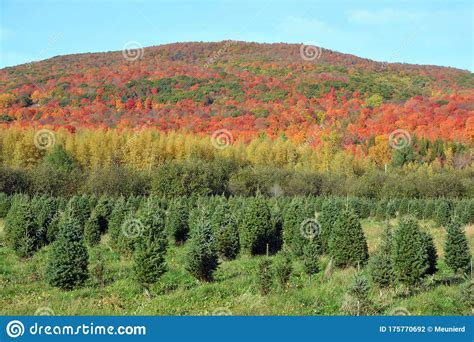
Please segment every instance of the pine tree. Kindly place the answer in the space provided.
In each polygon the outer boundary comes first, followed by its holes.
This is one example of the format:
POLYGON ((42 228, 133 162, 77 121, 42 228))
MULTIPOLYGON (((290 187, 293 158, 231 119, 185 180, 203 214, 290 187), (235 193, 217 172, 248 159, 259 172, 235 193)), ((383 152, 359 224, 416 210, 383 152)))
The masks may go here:
POLYGON ((240 251, 240 243, 237 223, 235 218, 230 209, 229 205, 226 203, 221 203, 216 208, 212 215, 211 223, 216 236, 218 253, 221 258, 228 260, 234 260, 240 251))
POLYGON ((109 223, 109 227, 110 241, 111 247, 115 250, 120 251, 119 244, 120 237, 122 233, 122 224, 124 223, 127 213, 125 200, 123 197, 119 197, 115 202, 113 209, 110 216, 109 223))
POLYGON ((53 244, 49 255, 49 259, 46 271, 46 277, 50 285, 63 289, 68 290, 83 286, 88 277, 88 253, 83 241, 83 234, 78 219, 68 214, 64 219, 59 229, 59 233, 57 239, 53 244))
POLYGON ((273 228, 270 211, 264 199, 258 196, 257 198, 247 200, 247 205, 245 209, 242 225, 240 231, 241 243, 242 249, 253 255, 262 254, 266 253, 267 246, 273 241, 272 236, 273 232, 273 228))
POLYGON ((171 206, 167 220, 167 229, 173 238, 177 245, 183 244, 187 240, 189 232, 188 220, 189 218, 188 208, 186 204, 181 200, 177 200, 171 206))
POLYGON ((287 252, 284 251, 279 253, 280 255, 276 259, 274 263, 274 269, 275 275, 279 282, 281 287, 284 289, 288 287, 289 280, 293 269, 292 262, 291 258, 287 252))
POLYGON ((386 213, 386 218, 388 219, 396 217, 398 211, 399 203, 397 200, 393 199, 394 200, 390 200, 387 204, 386 213))
POLYGON ((48 229, 51 222, 56 212, 57 208, 57 202, 55 198, 44 195, 40 196, 41 197, 36 196, 31 200, 30 205, 36 219, 38 230, 36 234, 39 241, 40 247, 45 245, 48 243, 47 234, 48 229))
POLYGON ((289 206, 286 210, 283 221, 283 238, 284 244, 287 249, 292 251, 295 256, 302 256, 302 249, 306 239, 302 235, 301 228, 301 224, 307 219, 311 216, 305 209, 301 199, 295 199, 289 206))
POLYGON ((431 200, 426 200, 425 205, 423 212, 423 217, 425 220, 434 218, 436 209, 436 205, 435 200, 433 200, 429 199, 431 200))
POLYGON ((135 279, 143 286, 147 288, 158 281, 161 276, 165 273, 167 268, 165 259, 167 248, 167 242, 165 230, 165 214, 163 210, 149 203, 140 209, 138 216, 139 224, 133 229, 139 229, 139 231, 133 232, 139 235, 133 257, 134 261, 134 268, 135 279))
POLYGON ((85 197, 76 195, 71 198, 68 203, 66 210, 70 215, 75 216, 78 220, 80 226, 84 226, 86 222, 89 217, 91 212, 88 201, 85 197))
POLYGON ((0 192, 0 218, 5 218, 8 213, 9 210, 11 205, 11 200, 9 196, 7 194, 0 192))
POLYGON ((113 207, 113 202, 109 197, 105 196, 101 196, 94 210, 95 210, 99 222, 101 233, 103 233, 107 232, 108 228, 108 224, 113 207))
POLYGON ((457 217, 453 217, 447 228, 447 235, 444 248, 446 265, 456 273, 469 273, 470 269, 471 255, 468 241, 460 223, 460 221, 457 217))
POLYGON ((427 252, 423 241, 423 237, 417 222, 414 218, 409 216, 401 218, 393 237, 392 260, 396 279, 400 282, 409 285, 414 285, 418 283, 426 273, 428 267, 427 260, 427 252))
POLYGON ((421 232, 422 236, 422 240, 426 255, 426 259, 425 262, 427 266, 426 273, 427 275, 431 275, 435 273, 437 270, 437 253, 432 236, 428 233, 424 231, 421 232))
POLYGON ((258 284, 260 292, 262 295, 266 295, 271 291, 273 283, 272 270, 272 260, 267 257, 266 257, 259 263, 257 279, 258 279, 258 284))
POLYGON ((303 263, 305 272, 311 277, 314 274, 318 273, 320 270, 319 258, 320 252, 318 245, 312 241, 310 241, 303 247, 303 263))
POLYGON ((13 249, 18 256, 24 258, 32 256, 40 247, 42 241, 37 220, 32 206, 28 197, 24 196, 18 196, 12 201, 12 205, 6 217, 5 224, 5 234, 7 244, 13 249))
POLYGON ((323 203, 321 213, 319 217, 318 216, 318 221, 320 225, 321 233, 320 231, 322 250, 323 253, 329 253, 329 242, 331 238, 333 227, 339 215, 341 210, 340 205, 333 199, 331 200, 327 200, 323 203))
POLYGON ((436 207, 435 214, 435 221, 438 226, 445 226, 449 221, 451 215, 449 203, 445 200, 439 200, 439 201, 436 207))
POLYGON ((387 222, 382 235, 382 240, 376 251, 373 256, 370 257, 369 262, 369 272, 373 282, 382 287, 389 287, 394 283, 395 277, 392 261, 392 232, 390 227, 387 222))
POLYGON ((335 223, 329 244, 329 250, 330 254, 333 258, 335 266, 340 267, 366 265, 368 258, 368 248, 364 233, 360 224, 358 217, 348 209, 342 211, 335 223))
POLYGON ((100 243, 101 237, 101 233, 100 228, 99 219, 95 211, 93 211, 90 216, 86 222, 84 230, 84 238, 86 243, 90 246, 94 246, 100 243))
POLYGON ((186 269, 198 279, 201 281, 212 281, 214 272, 218 266, 218 258, 216 238, 208 220, 202 219, 191 232, 190 239, 188 243, 188 250, 186 256, 187 266, 186 264, 186 269))
POLYGON ((348 293, 350 297, 348 304, 346 301, 344 310, 354 315, 366 315, 370 314, 373 310, 373 304, 369 297, 369 283, 367 278, 362 274, 358 272, 355 276, 348 293))

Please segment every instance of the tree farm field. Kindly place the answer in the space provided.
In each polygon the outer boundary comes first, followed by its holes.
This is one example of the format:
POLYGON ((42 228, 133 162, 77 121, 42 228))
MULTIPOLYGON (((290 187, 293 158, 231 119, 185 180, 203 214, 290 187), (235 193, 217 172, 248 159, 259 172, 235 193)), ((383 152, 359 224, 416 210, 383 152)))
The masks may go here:
MULTIPOLYGON (((167 252, 166 259, 168 270, 158 283, 150 289, 151 295, 145 295, 143 289, 133 278, 133 260, 121 257, 110 248, 108 234, 103 236, 99 245, 89 252, 91 260, 90 271, 91 275, 84 288, 65 292, 51 286, 45 281, 43 271, 46 266, 50 246, 45 247, 28 260, 22 262, 4 242, 4 220, 0 220, 1 287, 0 314, 5 315, 225 315, 338 315, 357 314, 357 310, 343 307, 357 268, 335 269, 331 272, 328 268, 329 257, 324 256, 320 261, 322 272, 310 278, 304 271, 301 260, 292 261, 293 271, 285 287, 276 282, 269 294, 263 295, 259 292, 258 277, 258 263, 267 256, 250 257, 244 254, 231 261, 222 261, 217 269, 213 282, 201 283, 185 270, 185 246, 171 246, 167 252), (94 256, 100 252, 103 256, 105 271, 99 275, 94 273, 94 256)), ((412 292, 402 288, 370 289, 369 295, 373 308, 369 314, 394 315, 470 315, 472 308, 469 299, 469 289, 464 280, 453 278, 443 260, 443 247, 446 234, 445 229, 437 226, 432 220, 422 220, 420 226, 432 235, 439 257, 437 274, 429 277, 420 288, 412 292)), ((384 221, 372 218, 362 219, 362 225, 367 241, 370 255, 374 252, 380 242, 384 221)), ((467 225, 465 231, 472 254, 474 243, 474 225, 467 225)), ((277 256, 268 256, 274 262, 278 260, 277 256)), ((395 226, 398 219, 392 219, 390 223, 395 226)))

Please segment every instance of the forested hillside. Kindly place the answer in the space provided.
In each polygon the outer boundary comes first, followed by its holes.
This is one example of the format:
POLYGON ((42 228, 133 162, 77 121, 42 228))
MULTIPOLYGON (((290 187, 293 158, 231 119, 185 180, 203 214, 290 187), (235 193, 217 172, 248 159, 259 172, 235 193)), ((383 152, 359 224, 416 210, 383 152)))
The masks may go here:
POLYGON ((337 147, 364 152, 364 147, 379 136, 384 137, 397 129, 403 129, 420 138, 437 139, 468 143, 472 142, 474 131, 474 75, 467 71, 444 67, 381 63, 316 47, 311 56, 306 58, 302 46, 295 44, 262 44, 229 41, 217 43, 179 43, 128 51, 129 55, 120 52, 68 55, 0 70, 0 122, 5 126, 47 125, 51 127, 65 126, 72 131, 80 127, 107 128, 155 127, 160 130, 173 130, 209 134, 220 128, 228 129, 236 141, 247 141, 261 134, 274 138, 282 136, 301 143, 317 146, 330 137, 337 140, 337 147))

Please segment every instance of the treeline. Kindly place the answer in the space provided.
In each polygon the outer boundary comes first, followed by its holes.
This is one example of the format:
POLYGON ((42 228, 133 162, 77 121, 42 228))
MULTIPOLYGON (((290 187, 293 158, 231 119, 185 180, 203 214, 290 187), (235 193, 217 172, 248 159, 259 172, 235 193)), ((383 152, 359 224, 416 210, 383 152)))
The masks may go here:
POLYGON ((258 193, 268 196, 292 195, 335 196, 350 196, 374 198, 451 198, 472 197, 474 193, 474 176, 472 167, 457 169, 432 165, 413 166, 404 168, 388 168, 386 172, 378 169, 358 170, 323 170, 313 171, 304 169, 273 166, 255 165, 229 157, 217 157, 210 159, 195 157, 178 160, 165 160, 149 169, 133 168, 118 162, 92 168, 83 168, 71 152, 66 151, 60 144, 56 145, 29 167, 0 166, 0 191, 8 194, 21 193, 33 195, 46 194, 54 196, 70 196, 83 193, 100 195, 125 196, 135 195, 180 196, 198 195, 253 196, 258 193))
MULTIPOLYGON (((417 219, 433 219, 437 225, 446 227, 447 235, 444 249, 445 261, 454 273, 462 275, 470 272, 470 246, 461 226, 474 223, 474 200, 468 199, 455 201, 441 200, 413 200, 403 199, 380 201, 358 198, 320 197, 247 197, 199 196, 167 198, 154 196, 146 197, 75 196, 68 200, 60 197, 16 195, 10 196, 2 194, 0 198, 0 216, 5 216, 5 242, 22 258, 30 257, 41 248, 52 243, 46 277, 51 285, 66 289, 82 286, 88 277, 88 249, 100 244, 102 235, 109 233, 109 246, 126 258, 134 258, 134 278, 145 287, 155 284, 166 270, 166 253, 168 244, 187 245, 187 255, 185 268, 200 281, 212 281, 214 272, 222 261, 235 259, 240 254, 254 255, 279 254, 286 256, 281 260, 298 258, 303 260, 306 272, 312 274, 320 272, 318 259, 322 255, 329 255, 335 268, 367 266, 374 283, 382 287, 398 284, 418 285, 425 275, 436 273, 437 253, 431 236, 420 228, 417 219), (371 216, 378 217, 383 221, 395 217, 399 218, 397 228, 392 232, 387 222, 382 242, 374 255, 369 258, 367 242, 359 220, 371 216)), ((290 271, 285 264, 277 266, 284 283, 290 271)), ((262 293, 267 291, 265 272, 269 265, 262 264, 262 293)))
POLYGON ((398 168, 416 169, 421 166, 435 168, 462 169, 472 165, 470 146, 459 142, 427 139, 408 135, 400 137, 402 141, 390 141, 389 134, 381 135, 372 135, 366 139, 350 135, 344 136, 334 131, 328 135, 314 134, 302 134, 290 139, 283 133, 278 136, 268 136, 261 131, 259 138, 249 133, 223 130, 213 139, 211 134, 185 134, 174 131, 162 132, 155 129, 142 129, 138 131, 111 129, 85 129, 77 130, 71 126, 55 130, 36 130, 32 128, 0 128, 0 164, 20 168, 36 166, 55 144, 62 145, 82 169, 92 169, 118 164, 135 170, 150 170, 169 160, 201 159, 208 161, 222 158, 234 160, 238 165, 271 166, 293 170, 312 171, 321 171, 351 175, 359 175, 373 169, 398 168), (401 142, 402 146, 394 146, 401 142))

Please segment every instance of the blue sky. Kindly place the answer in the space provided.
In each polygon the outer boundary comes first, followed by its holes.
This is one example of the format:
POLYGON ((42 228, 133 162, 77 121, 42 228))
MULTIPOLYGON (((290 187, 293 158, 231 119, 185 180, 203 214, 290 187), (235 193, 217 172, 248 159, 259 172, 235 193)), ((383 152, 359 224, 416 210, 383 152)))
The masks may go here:
POLYGON ((156 45, 180 41, 218 41, 227 39, 262 42, 315 43, 323 47, 376 60, 451 66, 473 71, 473 1, 448 0, 444 1, 434 0, 389 1, 385 0, 358 1, 278 0, 163 1, 157 0, 0 0, 0 67, 10 66, 64 54, 120 50, 128 41, 135 41, 144 46, 156 45))

